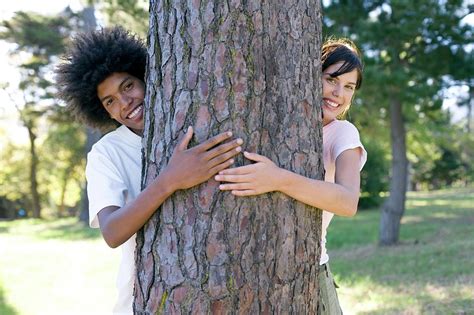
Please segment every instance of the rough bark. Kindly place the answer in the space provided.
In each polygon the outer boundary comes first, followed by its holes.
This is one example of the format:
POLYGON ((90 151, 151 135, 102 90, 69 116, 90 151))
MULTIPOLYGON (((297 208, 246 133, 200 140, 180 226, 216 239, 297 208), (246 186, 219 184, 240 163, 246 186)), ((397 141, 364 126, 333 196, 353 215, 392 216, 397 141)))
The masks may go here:
POLYGON ((381 245, 392 245, 398 243, 401 219, 404 213, 407 185, 408 161, 406 154, 406 134, 402 110, 402 105, 400 101, 396 96, 392 96, 390 103, 391 135, 392 165, 392 171, 390 183, 390 195, 382 207, 381 218, 379 232, 379 241, 381 245))
MULTIPOLYGON (((236 136, 243 138, 245 150, 265 154, 282 167, 313 178, 323 179, 322 152, 322 135, 320 113, 320 75, 321 19, 319 2, 293 1, 152 1, 150 7, 149 57, 144 142, 144 183, 149 183, 167 163, 180 134, 191 124, 195 127, 195 145, 222 131, 232 130, 236 136)), ((236 198, 227 192, 219 192, 213 179, 190 190, 177 192, 167 200, 137 235, 135 296, 134 309, 136 314, 176 313, 257 314, 285 313, 310 314, 316 312, 318 297, 317 271, 319 267, 321 212, 276 193, 247 198, 236 198)), ((239 157, 236 165, 248 163, 239 157)))

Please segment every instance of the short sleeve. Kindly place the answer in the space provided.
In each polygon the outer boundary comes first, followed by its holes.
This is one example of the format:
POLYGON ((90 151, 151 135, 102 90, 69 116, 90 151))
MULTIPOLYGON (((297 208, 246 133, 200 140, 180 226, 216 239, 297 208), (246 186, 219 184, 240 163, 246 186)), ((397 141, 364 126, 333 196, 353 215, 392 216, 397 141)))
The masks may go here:
POLYGON ((93 149, 88 155, 86 169, 87 191, 89 202, 89 225, 94 228, 98 228, 99 224, 97 215, 99 211, 108 206, 116 206, 121 207, 125 205, 127 191, 127 187, 119 171, 110 158, 106 155, 93 149))
POLYGON ((340 125, 340 127, 337 131, 337 138, 334 142, 332 153, 335 161, 339 155, 346 150, 359 148, 360 157, 359 168, 361 171, 367 160, 367 153, 360 139, 359 133, 357 129, 353 124, 347 122, 340 125))

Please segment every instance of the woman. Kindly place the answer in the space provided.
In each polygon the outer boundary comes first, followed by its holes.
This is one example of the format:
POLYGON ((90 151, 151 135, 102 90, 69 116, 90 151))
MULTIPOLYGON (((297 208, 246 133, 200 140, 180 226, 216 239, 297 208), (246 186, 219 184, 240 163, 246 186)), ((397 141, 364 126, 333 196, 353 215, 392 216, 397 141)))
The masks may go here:
POLYGON ((339 304, 333 278, 328 265, 329 258, 326 249, 326 231, 334 214, 342 216, 352 216, 356 214, 360 192, 360 171, 365 163, 367 154, 360 140, 358 130, 349 122, 341 119, 349 109, 356 89, 360 88, 362 81, 362 72, 363 68, 360 53, 354 43, 347 39, 331 39, 324 43, 322 49, 322 76, 323 98, 322 102, 323 124, 323 153, 324 165, 326 172, 324 181, 308 178, 281 168, 264 156, 255 153, 243 152, 246 158, 256 162, 250 165, 224 170, 214 178, 219 181, 227 182, 220 185, 220 190, 230 190, 235 196, 247 196, 263 194, 267 192, 278 191, 311 206, 323 209, 321 266, 319 275, 320 293, 320 314, 342 314, 339 304))

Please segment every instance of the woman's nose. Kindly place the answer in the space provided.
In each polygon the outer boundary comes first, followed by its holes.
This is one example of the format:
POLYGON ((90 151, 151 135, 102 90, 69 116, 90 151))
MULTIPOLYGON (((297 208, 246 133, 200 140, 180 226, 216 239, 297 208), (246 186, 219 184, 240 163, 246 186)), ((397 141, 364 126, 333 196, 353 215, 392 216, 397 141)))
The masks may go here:
POLYGON ((338 85, 334 86, 334 88, 332 92, 333 95, 336 96, 340 96, 341 94, 341 86, 337 84, 338 85))

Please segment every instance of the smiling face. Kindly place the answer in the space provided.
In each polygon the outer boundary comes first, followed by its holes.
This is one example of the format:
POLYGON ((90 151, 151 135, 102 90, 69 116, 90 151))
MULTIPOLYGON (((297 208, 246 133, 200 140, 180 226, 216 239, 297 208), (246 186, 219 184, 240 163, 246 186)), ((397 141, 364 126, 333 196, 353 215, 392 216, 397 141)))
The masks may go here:
POLYGON ((97 86, 97 94, 103 106, 113 119, 126 126, 138 135, 142 135, 144 127, 143 112, 144 108, 143 105, 145 90, 143 81, 127 73, 121 72, 119 73, 114 73, 108 77, 97 86))
POLYGON ((341 61, 332 65, 325 69, 323 73, 322 85, 323 89, 323 100, 322 104, 323 116, 323 126, 334 120, 341 114, 348 110, 357 85, 358 78, 358 74, 356 69, 340 75, 336 77, 332 77, 331 74, 336 72, 340 69, 344 62, 341 61))

